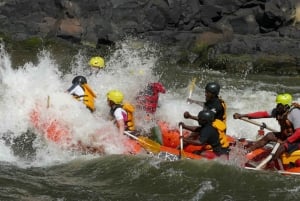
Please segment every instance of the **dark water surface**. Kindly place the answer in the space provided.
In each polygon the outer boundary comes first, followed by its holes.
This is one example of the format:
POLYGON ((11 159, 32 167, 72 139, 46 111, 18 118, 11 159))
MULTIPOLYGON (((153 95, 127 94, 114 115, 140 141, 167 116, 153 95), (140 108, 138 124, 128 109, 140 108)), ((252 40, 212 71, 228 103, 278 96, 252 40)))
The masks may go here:
POLYGON ((0 170, 0 200, 117 200, 160 200, 164 201, 171 200, 177 201, 188 200, 194 201, 199 200, 220 200, 224 201, 235 200, 251 200, 255 201, 270 200, 275 201, 288 200, 290 201, 299 199, 300 178, 279 175, 274 173, 267 173, 257 172, 241 169, 237 167, 216 162, 185 160, 172 162, 162 161, 156 158, 129 156, 113 155, 111 156, 101 157, 89 160, 75 160, 63 165, 40 168, 20 168, 7 164, 2 164, 0 170))

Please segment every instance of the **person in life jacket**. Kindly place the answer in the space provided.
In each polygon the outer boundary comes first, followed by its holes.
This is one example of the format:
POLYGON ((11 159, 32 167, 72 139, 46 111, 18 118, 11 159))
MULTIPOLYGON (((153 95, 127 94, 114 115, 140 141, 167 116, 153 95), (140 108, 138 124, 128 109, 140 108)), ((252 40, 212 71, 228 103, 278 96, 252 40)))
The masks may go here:
POLYGON ((134 131, 135 129, 134 122, 134 118, 133 114, 135 109, 134 108, 131 104, 127 103, 123 104, 123 102, 124 96, 122 92, 118 90, 110 90, 107 94, 107 102, 110 108, 110 113, 114 119, 117 126, 119 130, 119 133, 123 135, 125 130, 128 131, 134 131))
POLYGON ((226 104, 224 100, 220 97, 219 98, 220 86, 217 82, 209 82, 205 87, 205 102, 194 100, 189 98, 186 100, 190 103, 195 103, 203 107, 203 109, 205 109, 212 110, 215 114, 215 119, 218 119, 222 121, 226 124, 226 104))
POLYGON ((72 86, 66 91, 70 94, 76 99, 83 102, 90 111, 93 112, 95 111, 95 106, 94 102, 96 97, 97 97, 93 90, 91 88, 87 83, 87 81, 85 77, 83 76, 76 76, 72 81, 72 86))
MULTIPOLYGON (((215 82, 211 82, 206 85, 205 90, 205 98, 206 98, 205 102, 198 101, 188 98, 187 102, 198 104, 202 106, 204 110, 210 110, 215 113, 214 114, 215 120, 214 118, 213 125, 216 129, 217 128, 221 142, 223 148, 228 148, 230 144, 226 134, 227 125, 226 124, 226 105, 225 101, 220 98, 219 95, 220 89, 220 85, 215 82)), ((198 117, 190 114, 187 110, 185 113, 184 111, 184 118, 189 119, 198 120, 198 117)))
MULTIPOLYGON (((227 148, 223 148, 220 141, 219 134, 217 130, 212 124, 213 120, 215 119, 214 114, 211 110, 203 110, 198 113, 197 119, 199 126, 190 126, 186 125, 182 122, 179 123, 179 126, 182 126, 183 129, 186 129, 193 132, 188 137, 184 138, 183 137, 184 145, 185 146, 188 144, 205 146, 206 147, 204 148, 209 147, 208 149, 212 149, 216 156, 220 156, 224 154, 227 155, 229 154, 229 149, 227 148)), ((208 150, 201 150, 201 155, 205 156, 207 155, 206 151, 208 150)))
POLYGON ((296 150, 300 148, 300 109, 296 107, 292 107, 293 103, 292 102, 292 96, 287 93, 283 94, 278 94, 276 97, 276 107, 269 111, 259 111, 251 113, 245 114, 234 113, 233 118, 238 119, 244 117, 251 119, 266 118, 276 118, 279 124, 280 128, 280 132, 269 132, 256 142, 246 149, 250 152, 265 145, 269 142, 273 141, 274 142, 280 142, 281 144, 275 153, 274 159, 279 157, 282 153, 286 152, 291 153, 296 150))
POLYGON ((145 111, 147 112, 145 113, 153 114, 156 112, 158 105, 159 97, 159 93, 164 93, 166 92, 165 88, 162 84, 158 82, 153 82, 155 83, 149 83, 145 89, 138 94, 136 98, 137 102, 137 107, 145 111))

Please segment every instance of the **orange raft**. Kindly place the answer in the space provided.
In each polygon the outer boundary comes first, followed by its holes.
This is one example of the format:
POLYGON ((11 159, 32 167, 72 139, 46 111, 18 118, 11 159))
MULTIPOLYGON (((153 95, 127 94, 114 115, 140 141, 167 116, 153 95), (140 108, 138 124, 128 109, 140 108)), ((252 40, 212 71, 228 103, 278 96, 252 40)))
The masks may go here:
MULTIPOLYGON (((47 116, 42 115, 37 106, 30 114, 30 120, 34 128, 45 135, 47 139, 56 143, 67 144, 69 148, 87 152, 103 154, 104 150, 100 147, 89 147, 88 145, 84 145, 80 142, 73 142, 72 137, 72 133, 70 133, 68 126, 62 122, 57 120, 54 118, 47 118, 47 116)), ((159 152, 163 152, 178 156, 182 153, 177 148, 180 143, 179 130, 170 128, 169 124, 165 122, 158 122, 162 137, 162 144, 157 145, 159 152)), ((300 149, 290 154, 283 154, 280 160, 268 164, 262 169, 269 170, 275 170, 280 173, 290 175, 288 174, 300 175, 300 149)), ((253 168, 253 164, 258 164, 269 155, 272 149, 269 147, 265 147, 256 150, 246 155, 248 161, 244 167, 253 168)), ((204 147, 190 145, 184 148, 183 158, 200 159, 204 158, 209 159, 215 158, 213 155, 201 155, 193 154, 194 151, 204 150, 204 147)), ((144 147, 135 138, 128 138, 123 145, 128 148, 128 152, 123 154, 138 154, 142 152, 144 147)), ((228 138, 234 146, 234 138, 228 136, 228 138)), ((183 132, 184 136, 188 135, 188 132, 183 132)))
MULTIPOLYGON (((48 118, 41 113, 38 108, 38 107, 31 111, 30 116, 30 120, 34 128, 45 136, 47 140, 49 140, 58 144, 65 145, 63 146, 71 149, 88 153, 93 153, 104 154, 104 148, 100 146, 96 147, 84 144, 80 141, 75 142, 72 138, 72 134, 69 129, 67 125, 53 117, 48 118)), ((124 142, 124 146, 127 150, 125 154, 136 154, 141 153, 143 149, 141 145, 135 140, 128 138, 124 142)))

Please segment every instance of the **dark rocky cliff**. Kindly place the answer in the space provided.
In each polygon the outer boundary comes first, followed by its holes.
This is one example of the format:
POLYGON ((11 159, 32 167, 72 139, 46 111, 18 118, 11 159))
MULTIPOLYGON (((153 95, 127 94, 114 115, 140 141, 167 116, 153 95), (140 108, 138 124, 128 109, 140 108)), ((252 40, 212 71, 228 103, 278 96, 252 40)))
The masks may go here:
POLYGON ((178 61, 197 63, 205 61, 207 64, 212 59, 215 67, 221 64, 225 68, 233 68, 229 66, 233 59, 232 54, 239 57, 234 65, 240 65, 249 61, 254 65, 267 68, 268 62, 293 68, 297 71, 300 66, 300 0, 71 0, 2 0, 0 4, 0 32, 7 34, 15 40, 23 40, 33 37, 44 37, 61 38, 75 43, 101 45, 110 45, 129 36, 141 38, 174 47, 170 54, 178 54, 178 50, 182 52, 186 51, 196 55, 192 61, 182 54, 178 61))

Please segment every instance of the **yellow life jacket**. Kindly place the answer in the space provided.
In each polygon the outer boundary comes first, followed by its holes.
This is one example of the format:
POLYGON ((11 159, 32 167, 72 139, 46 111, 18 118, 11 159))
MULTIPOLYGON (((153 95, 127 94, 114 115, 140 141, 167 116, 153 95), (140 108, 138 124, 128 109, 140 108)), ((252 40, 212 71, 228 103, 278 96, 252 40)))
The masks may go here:
POLYGON ((88 84, 84 84, 80 86, 83 88, 84 92, 83 102, 87 107, 88 108, 93 112, 95 111, 95 106, 94 102, 96 97, 97 97, 93 90, 92 90, 88 84))
POLYGON ((135 109, 133 105, 129 103, 124 103, 122 108, 127 112, 127 123, 126 121, 127 128, 128 130, 133 131, 135 130, 134 117, 133 112, 134 114, 135 109))
POLYGON ((227 107, 225 102, 220 96, 219 99, 223 108, 224 112, 222 119, 223 123, 224 122, 226 128, 226 118, 227 114, 226 113, 227 107))
POLYGON ((218 119, 214 119, 216 120, 212 123, 212 126, 216 128, 218 130, 219 136, 220 141, 222 148, 227 148, 229 147, 229 143, 226 135, 226 124, 222 121, 218 119))

